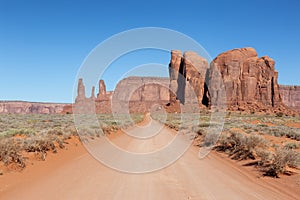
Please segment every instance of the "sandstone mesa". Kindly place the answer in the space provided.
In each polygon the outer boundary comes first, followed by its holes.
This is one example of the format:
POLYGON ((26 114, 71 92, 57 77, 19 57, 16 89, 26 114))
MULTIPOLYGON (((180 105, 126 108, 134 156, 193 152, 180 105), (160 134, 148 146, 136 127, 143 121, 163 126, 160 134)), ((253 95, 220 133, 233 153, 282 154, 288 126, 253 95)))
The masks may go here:
POLYGON ((209 109, 220 104, 225 104, 228 110, 273 113, 281 112, 287 114, 294 114, 299 111, 299 105, 300 87, 296 86, 280 86, 278 83, 278 73, 275 69, 275 61, 268 56, 258 57, 254 48, 245 48, 235 49, 219 54, 209 65, 207 61, 196 53, 189 51, 183 53, 179 50, 175 50, 171 51, 171 58, 169 66, 169 78, 149 77, 129 77, 122 80, 118 83, 114 92, 106 93, 104 80, 100 80, 99 85, 100 90, 96 99, 92 97, 86 99, 82 78, 78 83, 78 95, 73 108, 79 113, 107 113, 124 111, 125 112, 149 112, 153 106, 160 105, 169 112, 180 112, 180 104, 198 104, 200 109, 209 109))

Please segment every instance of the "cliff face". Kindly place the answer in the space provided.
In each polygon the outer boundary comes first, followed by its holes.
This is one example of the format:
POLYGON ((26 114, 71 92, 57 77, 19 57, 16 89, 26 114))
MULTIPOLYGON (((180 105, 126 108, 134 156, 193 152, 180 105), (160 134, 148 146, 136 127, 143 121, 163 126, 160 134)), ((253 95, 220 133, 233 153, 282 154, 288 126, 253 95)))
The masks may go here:
POLYGON ((169 80, 168 78, 152 77, 129 77, 120 81, 117 85, 113 95, 113 99, 115 99, 119 101, 140 101, 144 102, 149 101, 164 101, 168 102, 169 100, 169 80))
MULTIPOLYGON (((269 58, 268 56, 258 57, 256 51, 252 48, 242 48, 228 51, 219 55, 211 62, 210 73, 214 73, 215 70, 218 70, 222 78, 225 89, 228 109, 233 110, 248 110, 270 112, 285 110, 279 91, 279 86, 277 82, 278 74, 274 67, 275 63, 273 59, 269 58)), ((215 93, 211 93, 211 98, 216 98, 215 93)), ((211 88, 211 90, 219 90, 222 88, 211 88)), ((214 85, 214 83, 210 83, 210 85, 214 85)))
POLYGON ((94 87, 91 98, 85 97, 85 88, 81 79, 78 81, 78 96, 74 107, 81 112, 93 112, 102 113, 117 112, 123 109, 133 112, 147 112, 155 104, 163 106, 167 111, 174 112, 180 112, 180 104, 198 104, 200 108, 216 106, 218 104, 226 105, 229 110, 268 112, 282 112, 286 114, 294 113, 291 109, 299 110, 299 87, 290 88, 290 87, 279 86, 277 82, 278 77, 278 73, 275 69, 275 64, 274 60, 267 56, 259 57, 254 48, 249 48, 234 49, 220 54, 211 62, 209 66, 207 61, 194 52, 187 51, 183 54, 178 50, 171 51, 171 58, 169 66, 169 78, 134 77, 126 78, 119 82, 114 92, 107 93, 104 81, 100 79, 99 86, 99 92, 96 99, 94 96, 94 87))
POLYGON ((66 104, 46 103, 37 103, 33 102, 13 101, 1 101, 0 104, 0 113, 3 114, 8 114, 6 113, 15 114, 55 114, 62 113, 63 110, 65 106, 69 105, 70 104, 66 104))
POLYGON ((128 111, 132 113, 137 112, 148 112, 156 106, 163 106, 169 102, 169 78, 151 77, 129 77, 120 81, 117 85, 112 97, 112 107, 114 112, 124 113, 128 111))
POLYGON ((177 50, 173 50, 175 51, 171 51, 171 60, 169 65, 170 87, 171 92, 170 95, 170 103, 173 104, 178 100, 181 104, 190 103, 197 103, 201 106, 203 104, 203 100, 207 95, 205 89, 205 80, 206 72, 208 68, 208 64, 207 60, 198 55, 197 53, 189 51, 186 52, 182 55, 181 51, 177 50))
MULTIPOLYGON (((275 64, 274 60, 267 56, 259 57, 254 48, 249 48, 234 49, 220 54, 212 61, 208 70, 208 65, 206 60, 198 55, 194 52, 186 52, 182 55, 181 51, 175 50, 171 52, 171 60, 169 65, 170 83, 170 87, 173 92, 170 96, 170 104, 174 103, 179 100, 181 104, 188 103, 193 103, 191 99, 192 93, 196 96, 200 107, 206 106, 226 105, 229 110, 251 111, 270 112, 283 112, 287 114, 293 112, 283 104, 279 90, 279 86, 277 81, 278 77, 278 73, 275 69, 275 64), (186 85, 190 86, 189 90, 186 85)), ((290 93, 293 97, 289 97, 289 99, 295 98, 293 101, 296 101, 296 95, 291 90, 290 93)), ((297 106, 289 104, 292 109, 297 106)))
POLYGON ((282 99, 283 103, 290 108, 299 112, 300 112, 300 86, 291 86, 279 85, 279 89, 282 99))

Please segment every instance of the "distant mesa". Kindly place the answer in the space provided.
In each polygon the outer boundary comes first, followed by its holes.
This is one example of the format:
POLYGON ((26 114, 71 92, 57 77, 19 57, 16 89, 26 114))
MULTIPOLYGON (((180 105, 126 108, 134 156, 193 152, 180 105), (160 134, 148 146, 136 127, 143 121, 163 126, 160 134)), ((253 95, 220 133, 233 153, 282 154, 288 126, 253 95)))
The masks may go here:
POLYGON ((57 113, 103 113, 122 112, 139 113, 148 112, 153 109, 163 109, 169 112, 180 112, 180 105, 184 105, 191 104, 196 105, 201 109, 212 109, 220 102, 227 106, 227 110, 238 111, 272 113, 281 112, 285 114, 291 114, 300 113, 300 86, 287 86, 278 84, 278 73, 275 69, 275 61, 271 58, 267 56, 258 57, 256 50, 250 47, 245 48, 234 49, 220 54, 209 64, 207 60, 194 52, 188 51, 183 53, 179 50, 172 50, 169 66, 169 77, 164 78, 160 77, 128 77, 120 81, 117 85, 114 91, 107 92, 104 80, 99 81, 97 96, 94 85, 91 89, 91 96, 86 98, 86 90, 83 79, 78 79, 77 95, 74 104, 61 104, 21 102, 16 102, 4 101, 0 102, 0 113, 42 113, 46 114, 57 113))
MULTIPOLYGON (((69 106, 69 104, 48 103, 31 102, 21 101, 20 101, 0 101, 0 113, 3 114, 59 114, 64 112, 66 106, 69 106)), ((73 110, 69 110, 70 114, 73 110)))

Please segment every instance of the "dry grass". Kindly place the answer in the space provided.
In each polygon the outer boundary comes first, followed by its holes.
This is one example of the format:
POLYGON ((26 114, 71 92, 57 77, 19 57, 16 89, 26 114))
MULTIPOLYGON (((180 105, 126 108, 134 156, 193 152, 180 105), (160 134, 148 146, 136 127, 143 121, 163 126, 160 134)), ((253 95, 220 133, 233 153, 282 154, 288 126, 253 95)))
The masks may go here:
MULTIPOLYGON (((21 169, 26 166, 26 153, 34 153, 36 158, 39 160, 45 160, 48 152, 56 153, 60 149, 65 148, 66 140, 70 139, 73 136, 77 136, 77 131, 75 127, 72 115, 16 115, 9 114, 5 115, 0 115, 0 162, 4 163, 5 166, 13 165, 21 169)), ((139 122, 143 120, 143 115, 132 115, 132 120, 121 116, 117 120, 111 115, 97 115, 99 123, 102 128, 94 126, 88 127, 81 127, 85 132, 88 137, 100 137, 103 132, 105 134, 110 133, 122 127, 130 126, 130 124, 139 122)))
POLYGON ((22 148, 21 147, 19 144, 16 144, 13 138, 8 138, 0 140, 0 161, 1 161, 6 165, 10 165, 8 164, 14 163, 23 168, 25 167, 25 162, 23 157, 21 153, 22 148))
MULTIPOLYGON (((281 173, 287 173, 289 167, 298 169, 300 157, 299 151, 300 145, 300 129, 298 128, 287 126, 288 123, 296 123, 300 122, 300 116, 293 116, 269 115, 243 114, 235 112, 231 112, 226 114, 224 127, 221 135, 216 143, 216 140, 217 136, 211 133, 208 135, 208 129, 213 127, 213 123, 210 122, 210 115, 201 113, 200 122, 198 126, 193 126, 192 131, 198 134, 197 143, 201 146, 210 146, 216 144, 214 148, 215 150, 224 152, 228 154, 230 158, 237 160, 254 160, 258 167, 268 176, 278 177, 281 173), (270 136, 272 136, 279 138, 275 140, 269 140, 270 136)), ((169 127, 178 130, 181 124, 181 114, 168 114, 166 122, 163 122, 169 127)), ((161 122, 162 117, 158 116, 153 117, 161 122)))
POLYGON ((265 175, 270 176, 277 177, 278 179, 279 175, 279 174, 286 173, 287 173, 287 167, 295 168, 300 166, 300 153, 295 151, 291 149, 283 148, 276 149, 276 151, 273 155, 272 153, 269 159, 268 157, 268 160, 264 160, 267 158, 262 158, 262 165, 264 165, 264 167, 265 175))
POLYGON ((229 155, 232 159, 241 160, 251 159, 255 159, 259 156, 257 156, 257 152, 262 149, 266 149, 268 147, 268 143, 262 136, 256 135, 244 135, 246 134, 232 132, 228 135, 223 135, 220 139, 217 146, 215 148, 216 150, 223 151, 229 154, 229 155))

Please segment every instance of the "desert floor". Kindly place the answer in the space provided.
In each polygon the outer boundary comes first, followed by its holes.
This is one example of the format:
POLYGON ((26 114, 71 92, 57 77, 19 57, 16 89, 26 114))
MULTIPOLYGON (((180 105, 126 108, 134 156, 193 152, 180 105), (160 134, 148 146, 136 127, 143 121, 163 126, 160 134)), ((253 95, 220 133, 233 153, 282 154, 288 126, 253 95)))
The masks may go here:
MULTIPOLYGON (((141 174, 131 174, 119 172, 103 165, 91 156, 77 138, 73 137, 69 142, 66 150, 60 150, 58 154, 49 154, 46 161, 41 161, 37 162, 20 172, 13 172, 0 176, 0 200, 13 199, 114 199, 154 199, 158 200, 163 199, 223 199, 243 199, 282 200, 299 199, 300 184, 299 175, 287 176, 278 179, 259 176, 253 167, 246 167, 241 164, 229 159, 225 154, 218 153, 213 151, 208 156, 203 159, 198 158, 199 147, 192 145, 184 154, 181 158, 171 165, 156 172, 141 174)), ((175 131, 165 127, 160 131, 158 135, 147 140, 139 141, 121 132, 113 133, 108 136, 110 140, 118 146, 129 151, 150 151, 160 148, 174 137, 175 131)), ((144 124, 148 131, 153 130, 153 126, 148 126, 144 124)))

